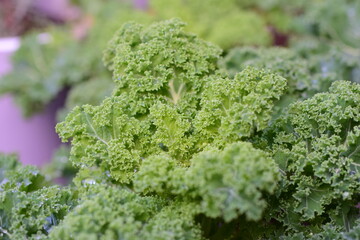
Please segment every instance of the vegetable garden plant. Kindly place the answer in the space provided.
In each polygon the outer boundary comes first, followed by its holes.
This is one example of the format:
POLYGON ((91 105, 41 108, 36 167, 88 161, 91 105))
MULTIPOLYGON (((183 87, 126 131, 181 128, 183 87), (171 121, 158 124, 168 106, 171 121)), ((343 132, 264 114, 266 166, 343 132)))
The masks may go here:
POLYGON ((152 24, 148 28, 133 22, 125 23, 112 39, 104 53, 103 62, 112 73, 115 86, 112 93, 97 106, 86 105, 75 107, 56 128, 63 141, 71 141, 71 163, 79 169, 71 185, 64 187, 51 185, 35 167, 20 166, 13 155, 0 155, 0 235, 5 239, 215 239, 360 239, 359 207, 360 199, 360 85, 349 81, 332 81, 327 92, 319 93, 308 84, 307 71, 293 69, 298 62, 290 57, 283 68, 256 60, 258 55, 253 54, 256 64, 245 64, 238 73, 233 68, 227 72, 223 66, 231 66, 231 60, 221 58, 222 49, 183 30, 185 24, 175 19, 152 24), (284 104, 284 98, 291 99, 291 105, 284 104))

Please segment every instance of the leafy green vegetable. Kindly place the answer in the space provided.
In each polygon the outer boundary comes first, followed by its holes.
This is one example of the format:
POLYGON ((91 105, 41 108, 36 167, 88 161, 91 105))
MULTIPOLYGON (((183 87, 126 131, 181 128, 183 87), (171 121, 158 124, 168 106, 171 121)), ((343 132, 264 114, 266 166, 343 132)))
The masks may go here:
POLYGON ((55 228, 50 234, 50 239, 201 239, 200 232, 197 225, 192 221, 193 210, 190 206, 172 205, 168 205, 167 201, 156 197, 142 197, 128 190, 109 186, 99 185, 90 187, 86 195, 76 208, 70 213, 66 217, 61 225, 55 228))
POLYGON ((69 96, 66 100, 65 107, 58 116, 62 121, 67 112, 71 110, 74 106, 86 104, 99 104, 104 97, 110 95, 113 85, 110 72, 106 70, 98 57, 106 46, 107 42, 122 23, 132 20, 145 24, 149 24, 156 19, 164 19, 177 16, 182 18, 189 23, 187 28, 208 40, 213 41, 225 48, 229 48, 233 46, 246 44, 257 45, 269 45, 271 40, 270 34, 262 17, 253 10, 240 8, 234 0, 228 0, 221 4, 196 0, 185 3, 181 1, 175 1, 171 4, 161 0, 153 0, 150 4, 155 14, 132 9, 129 1, 95 1, 78 1, 84 10, 84 17, 90 26, 81 26, 81 20, 78 26, 51 27, 40 32, 34 32, 24 37, 20 49, 14 54, 13 61, 14 70, 0 81, 0 94, 11 93, 23 111, 24 116, 29 117, 38 112, 42 111, 51 101, 55 99, 62 90, 70 88, 69 96), (76 31, 78 27, 89 28, 84 37, 76 36, 76 31), (231 24, 236 21, 242 24, 231 24), (89 93, 84 95, 84 90, 89 93), (99 88, 98 91, 91 90, 99 88))
MULTIPOLYGON (((334 81, 346 72, 340 60, 343 71, 326 72, 318 69, 320 60, 308 57, 311 51, 323 51, 320 46, 307 50, 236 48, 222 59, 220 48, 184 31, 186 25, 176 18, 146 26, 128 21, 117 31, 105 50, 103 59, 106 66, 113 74, 113 92, 100 103, 74 107, 65 120, 57 125, 57 131, 63 141, 71 141, 70 160, 78 170, 71 186, 63 188, 50 185, 35 167, 21 167, 12 156, 0 156, 0 218, 0 231, 3 238, 32 239, 226 239, 359 239, 360 173, 360 85, 350 81, 334 81)), ((232 6, 231 0, 223 2, 224 6, 232 6)), ((78 84, 80 92, 86 86, 78 84)))
POLYGON ((355 207, 359 201, 360 177, 360 130, 359 126, 360 118, 359 106, 360 96, 360 85, 344 81, 337 81, 331 87, 328 93, 320 93, 305 101, 292 104, 287 114, 282 117, 264 133, 270 139, 268 143, 274 158, 283 173, 282 187, 278 189, 279 204, 272 215, 282 222, 290 229, 297 231, 301 230, 308 233, 320 231, 321 224, 330 223, 337 226, 343 231, 349 231, 358 217, 356 213, 358 211, 355 207), (311 228, 306 226, 305 222, 311 224, 311 228))
POLYGON ((340 69, 344 69, 346 68, 342 65, 335 69, 326 69, 330 72, 325 72, 324 68, 320 69, 322 63, 320 59, 310 59, 301 55, 300 53, 300 49, 295 50, 284 48, 272 47, 274 48, 263 48, 244 47, 231 49, 224 59, 220 61, 219 65, 227 71, 231 75, 233 75, 249 66, 261 69, 263 68, 268 69, 275 73, 279 74, 287 80, 287 86, 286 91, 276 103, 273 113, 274 118, 278 117, 288 106, 290 104, 298 100, 303 100, 308 98, 319 92, 324 92, 328 90, 332 82, 341 78, 340 69), (338 74, 334 74, 336 70, 338 74))
POLYGON ((0 188, 0 237, 3 239, 46 239, 47 234, 49 233, 53 226, 58 224, 61 219, 65 216, 76 202, 77 194, 70 188, 62 188, 55 186, 50 186, 38 169, 29 166, 23 167, 18 164, 16 158, 13 156, 0 155, 0 160, 1 179, 0 188))
POLYGON ((283 93, 297 95, 296 99, 316 93, 307 75, 310 71, 307 62, 293 52, 280 49, 266 50, 240 49, 233 59, 221 60, 215 47, 181 31, 183 26, 177 19, 153 25, 146 29, 132 23, 124 25, 111 42, 104 58, 109 68, 113 70, 116 86, 113 95, 98 106, 84 106, 73 110, 64 122, 59 124, 57 129, 64 140, 72 138, 72 161, 83 169, 90 167, 109 173, 110 181, 124 184, 139 193, 192 204, 195 211, 194 219, 202 219, 203 234, 208 237, 221 235, 226 230, 230 239, 238 234, 233 227, 238 223, 248 225, 251 230, 256 228, 250 221, 266 221, 258 226, 257 234, 245 233, 249 238, 270 237, 310 237, 309 233, 316 233, 318 237, 325 236, 327 227, 333 226, 334 236, 345 236, 341 232, 355 230, 357 215, 355 206, 360 201, 358 193, 359 185, 358 159, 359 133, 359 85, 339 81, 334 83, 328 93, 320 93, 302 102, 296 102, 274 122, 270 121, 276 105, 283 93), (236 68, 238 60, 244 63, 240 73, 230 72, 229 76, 216 69, 214 62, 219 61, 236 68), (213 232, 206 230, 214 219, 222 219, 224 227, 216 227, 213 232), (285 93, 286 82, 284 78, 260 68, 271 69, 289 78, 288 89, 285 93), (288 59, 287 65, 282 64, 282 59, 288 59), (255 147, 269 152, 270 156, 255 147), (253 141, 254 145, 242 141, 253 141), (278 61, 275 52, 280 54, 278 61), (258 69, 245 66, 252 65, 258 69))
POLYGON ((127 24, 122 28, 111 42, 110 48, 105 52, 105 59, 114 73, 116 87, 112 97, 105 99, 101 105, 93 107, 88 105, 73 110, 64 121, 56 127, 63 140, 71 138, 73 146, 70 159, 79 167, 100 166, 109 171, 112 177, 118 181, 128 183, 141 164, 141 160, 151 155, 166 152, 180 163, 188 165, 192 155, 201 151, 209 144, 222 146, 227 142, 239 141, 244 137, 249 137, 255 131, 266 127, 271 115, 271 111, 274 101, 278 99, 285 87, 285 79, 265 71, 248 68, 233 79, 225 79, 216 73, 216 62, 220 51, 214 46, 182 32, 183 23, 173 20, 154 25, 145 30, 139 25, 127 24), (254 99, 259 99, 258 104, 253 104, 254 99))
POLYGON ((309 72, 310 64, 294 51, 290 49, 274 47, 270 48, 241 47, 243 48, 232 48, 220 63, 220 66, 227 70, 230 75, 234 75, 248 66, 252 66, 260 69, 265 68, 277 73, 283 77, 286 78, 288 87, 287 90, 289 94, 295 94, 300 95, 298 98, 300 98, 302 93, 306 94, 313 91, 312 90, 315 86, 311 82, 311 73, 309 72))
POLYGON ((182 31, 184 24, 175 19, 155 24, 145 29, 140 25, 132 23, 125 24, 112 40, 104 58, 109 68, 113 70, 116 87, 112 96, 106 99, 98 106, 87 105, 75 108, 62 123, 58 124, 57 129, 60 135, 64 140, 72 138, 71 161, 82 170, 79 172, 85 175, 79 179, 86 179, 86 169, 93 168, 95 172, 108 172, 111 179, 135 189, 138 193, 155 194, 164 197, 170 196, 183 203, 192 204, 198 215, 202 213, 211 218, 219 217, 228 222, 243 214, 250 220, 259 220, 266 205, 262 196, 264 192, 273 193, 278 176, 273 160, 262 151, 254 149, 250 143, 238 142, 252 136, 257 131, 264 129, 270 120, 272 107, 285 89, 286 79, 269 72, 247 68, 233 78, 224 77, 216 70, 216 62, 219 58, 220 50, 216 47, 182 31), (250 176, 258 180, 248 183, 250 176), (230 169, 232 165, 238 169, 234 172, 230 169), (259 100, 254 105, 254 99, 259 100))
POLYGON ((215 148, 210 150, 203 151, 192 159, 192 165, 188 168, 177 166, 175 161, 165 154, 150 157, 145 159, 138 173, 136 174, 134 182, 135 190, 148 193, 155 192, 161 195, 168 194, 175 195, 179 195, 189 201, 196 203, 199 207, 199 212, 213 218, 220 217, 228 222, 236 218, 240 214, 245 214, 248 219, 257 220, 261 218, 261 214, 265 207, 265 201, 261 198, 262 192, 273 192, 277 181, 277 170, 272 159, 267 156, 264 152, 254 149, 250 143, 240 142, 230 145, 221 151, 215 148))

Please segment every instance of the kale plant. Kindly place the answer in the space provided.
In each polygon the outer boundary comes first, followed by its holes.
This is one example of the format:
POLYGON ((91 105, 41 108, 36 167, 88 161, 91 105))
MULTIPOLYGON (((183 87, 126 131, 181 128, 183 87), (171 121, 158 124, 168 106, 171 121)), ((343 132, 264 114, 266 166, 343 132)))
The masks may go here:
POLYGON ((1 232, 5 238, 25 239, 181 239, 359 239, 360 167, 360 85, 348 81, 335 81, 327 92, 309 95, 305 101, 301 99, 284 108, 273 120, 280 99, 289 94, 305 93, 312 85, 301 85, 308 72, 307 65, 290 52, 278 50, 290 61, 281 68, 281 61, 273 61, 273 67, 260 60, 257 51, 250 50, 256 66, 247 63, 238 71, 226 71, 218 66, 218 62, 227 62, 221 56, 221 48, 184 31, 185 24, 176 18, 145 26, 132 22, 126 23, 117 31, 104 52, 103 60, 113 75, 114 87, 112 94, 97 105, 76 106, 56 128, 63 141, 71 141, 70 161, 79 169, 70 187, 50 186, 34 168, 18 166, 14 160, 4 161, 0 176, 5 176, 0 189, 1 232), (302 68, 292 69, 297 64, 302 68))

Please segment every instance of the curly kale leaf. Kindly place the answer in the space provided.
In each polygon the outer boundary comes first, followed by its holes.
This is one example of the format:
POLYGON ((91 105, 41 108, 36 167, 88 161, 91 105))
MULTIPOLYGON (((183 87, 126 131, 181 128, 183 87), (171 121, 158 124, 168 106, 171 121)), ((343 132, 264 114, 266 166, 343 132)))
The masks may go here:
POLYGON ((329 224, 324 225, 319 233, 312 234, 309 236, 307 236, 302 233, 291 234, 282 236, 278 237, 283 240, 303 240, 307 239, 314 240, 324 240, 328 239, 335 240, 356 240, 360 238, 360 226, 358 221, 357 225, 352 229, 348 231, 343 231, 336 226, 329 224))
POLYGON ((284 222, 289 228, 306 230, 306 223, 313 223, 315 227, 319 224, 330 222, 346 230, 350 229, 354 222, 353 213, 356 212, 355 205, 359 202, 360 174, 360 113, 359 109, 360 95, 360 85, 345 81, 337 81, 331 87, 328 93, 320 93, 305 101, 292 104, 287 114, 279 119, 264 135, 268 138, 273 157, 283 171, 282 186, 279 190, 279 197, 278 220, 284 222))
POLYGON ((2 214, 1 220, 3 229, 8 229, 8 234, 11 239, 46 239, 46 237, 53 227, 59 223, 74 205, 76 202, 76 195, 70 188, 60 188, 56 186, 45 188, 29 193, 27 193, 15 190, 5 192, 0 194, 1 200, 1 206, 0 211, 2 214))
POLYGON ((137 169, 142 158, 167 149, 174 154, 179 153, 181 149, 186 149, 187 141, 179 139, 183 145, 176 142, 170 143, 173 135, 186 138, 189 133, 189 125, 188 120, 196 109, 201 88, 205 83, 205 77, 216 70, 216 61, 220 52, 218 48, 182 31, 184 24, 176 20, 172 20, 153 25, 147 29, 142 30, 142 26, 133 23, 125 24, 112 41, 109 48, 105 54, 105 58, 109 66, 113 67, 117 87, 112 97, 108 98, 99 106, 95 107, 87 106, 75 108, 69 115, 65 122, 58 124, 58 131, 63 139, 73 138, 72 158, 77 165, 91 166, 101 161, 105 161, 104 165, 117 180, 124 182, 128 181, 137 169))
POLYGON ((58 124, 57 130, 63 140, 72 139, 71 158, 75 165, 82 167, 100 166, 110 173, 115 180, 125 183, 130 183, 133 175, 137 172, 143 159, 149 156, 165 152, 183 164, 188 166, 192 155, 201 151, 210 144, 222 146, 227 142, 237 141, 244 137, 250 137, 252 133, 265 128, 269 122, 274 102, 280 97, 286 86, 286 79, 269 72, 250 68, 236 75, 234 79, 224 78, 217 72, 216 63, 220 50, 216 47, 182 31, 184 24, 177 19, 156 23, 145 29, 140 25, 132 23, 125 24, 118 32, 110 43, 104 58, 110 68, 114 70, 114 75, 116 87, 112 96, 106 99, 98 106, 85 106, 75 108, 62 123, 58 124))
POLYGON ((124 92, 128 94, 132 114, 146 114, 151 106, 154 102, 161 100, 185 107, 183 108, 193 107, 194 103, 194 99, 201 89, 204 84, 206 75, 213 73, 216 69, 216 63, 222 50, 211 44, 203 41, 193 35, 185 33, 183 30, 185 24, 177 20, 170 20, 154 24, 144 30, 142 25, 132 23, 128 23, 124 25, 112 39, 107 50, 105 51, 104 60, 110 69, 113 69, 113 77, 117 86, 114 92, 115 96, 123 94, 124 92))
MULTIPOLYGON (((40 170, 32 166, 28 166, 22 167, 19 163, 18 166, 13 169, 5 169, 1 183, 0 188, 1 191, 9 191, 12 189, 17 189, 23 192, 30 192, 38 190, 45 186, 49 186, 49 182, 46 181, 44 176, 40 172, 40 170)), ((11 160, 10 156, 8 159, 11 160)))
POLYGON ((260 48, 244 47, 242 48, 235 48, 229 51, 225 58, 220 61, 220 66, 224 69, 231 75, 233 75, 249 66, 261 69, 267 69, 283 77, 287 80, 287 86, 286 90, 279 100, 275 103, 275 107, 272 114, 274 119, 283 113, 290 104, 298 100, 306 99, 319 92, 327 91, 333 81, 341 78, 334 78, 339 76, 335 75, 324 74, 322 69, 319 66, 320 62, 313 59, 309 59, 302 56, 299 52, 299 50, 294 50, 283 48, 260 48))
POLYGON ((19 163, 16 155, 10 155, 0 154, 0 179, 1 183, 6 177, 5 174, 6 176, 7 171, 15 170, 19 165, 19 163))
POLYGON ((199 132, 202 138, 211 140, 220 141, 220 143, 237 141, 243 138, 252 136, 254 132, 264 129, 268 124, 271 118, 274 102, 279 99, 286 86, 286 80, 279 76, 270 72, 251 68, 246 68, 245 70, 235 75, 234 79, 223 78, 216 76, 210 77, 207 84, 202 92, 200 105, 201 109, 199 110, 194 122, 195 129, 199 132))
POLYGON ((65 122, 57 126, 59 133, 61 130, 61 138, 66 139, 72 137, 72 144, 70 159, 76 167, 87 168, 93 166, 100 165, 104 167, 104 171, 109 170, 114 178, 122 182, 128 182, 140 163, 140 156, 145 155, 148 151, 147 146, 149 141, 150 135, 149 129, 150 125, 148 122, 142 122, 126 113, 123 113, 126 99, 122 97, 107 98, 99 107, 92 107, 88 105, 81 108, 77 107, 68 115, 65 122))
POLYGON ((145 159, 139 171, 135 177, 134 183, 136 191, 144 191, 148 193, 155 192, 159 194, 170 193, 193 203, 199 209, 199 213, 203 213, 207 216, 213 218, 221 217, 228 222, 243 214, 250 220, 259 220, 266 205, 262 194, 266 192, 271 193, 274 191, 278 178, 278 170, 273 160, 263 151, 254 149, 250 143, 240 142, 228 145, 224 150, 214 149, 205 150, 191 159, 191 166, 187 168, 177 165, 175 161, 165 154, 153 156, 145 159))
POLYGON ((184 181, 187 185, 189 189, 184 196, 190 196, 195 199, 200 199, 200 210, 206 215, 210 217, 221 217, 227 222, 236 218, 241 214, 245 214, 248 220, 257 220, 261 219, 263 210, 266 206, 266 202, 262 198, 265 192, 272 193, 275 189, 278 178, 278 170, 273 160, 260 150, 254 149, 250 143, 241 142, 228 145, 223 151, 213 150, 204 151, 192 159, 192 164, 186 173, 184 181))
POLYGON ((181 202, 179 203, 175 202, 165 207, 156 215, 151 219, 145 227, 141 237, 144 239, 190 239, 200 239, 204 239, 202 236, 202 232, 200 228, 200 225, 195 222, 194 217, 198 213, 196 205, 189 203, 181 202))
POLYGON ((50 184, 45 181, 45 177, 41 175, 38 169, 29 166, 23 167, 18 164, 14 156, 1 156, 1 158, 7 161, 5 166, 1 163, 1 168, 3 176, 0 185, 0 237, 7 239, 47 239, 48 234, 54 225, 57 225, 60 221, 76 203, 77 193, 70 188, 61 188, 56 186, 46 187, 50 184))
POLYGON ((309 93, 312 87, 309 69, 309 63, 305 60, 295 51, 285 48, 276 48, 278 47, 269 48, 240 47, 231 49, 225 57, 219 62, 220 66, 228 71, 230 75, 234 76, 236 73, 241 71, 248 66, 251 66, 262 69, 263 68, 271 70, 273 72, 278 74, 286 79, 288 87, 287 92, 289 94, 297 94, 299 95, 304 92, 309 93))
POLYGON ((171 203, 158 197, 142 197, 128 190, 104 185, 96 185, 90 187, 83 197, 83 199, 78 206, 71 211, 60 224, 51 231, 50 236, 51 239, 129 239, 201 239, 201 231, 195 223, 193 219, 194 211, 191 205, 183 205, 176 203, 171 203))

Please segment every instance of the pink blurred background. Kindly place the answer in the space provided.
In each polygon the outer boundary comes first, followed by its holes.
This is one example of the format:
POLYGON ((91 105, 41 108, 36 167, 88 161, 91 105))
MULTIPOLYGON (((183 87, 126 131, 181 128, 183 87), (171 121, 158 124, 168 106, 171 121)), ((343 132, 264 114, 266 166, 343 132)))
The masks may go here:
MULTIPOLYGON (((13 101, 12 97, 10 95, 0 96, 0 152, 7 153, 17 153, 22 163, 26 164, 41 165, 50 161, 54 152, 60 144, 60 140, 54 130, 55 124, 55 112, 60 106, 58 102, 55 102, 49 105, 45 112, 25 120, 18 106, 13 101)), ((18 38, 8 38, 6 42, 2 39, 0 39, 0 77, 12 70, 11 63, 11 54, 16 50, 15 46, 20 42, 18 38)))

